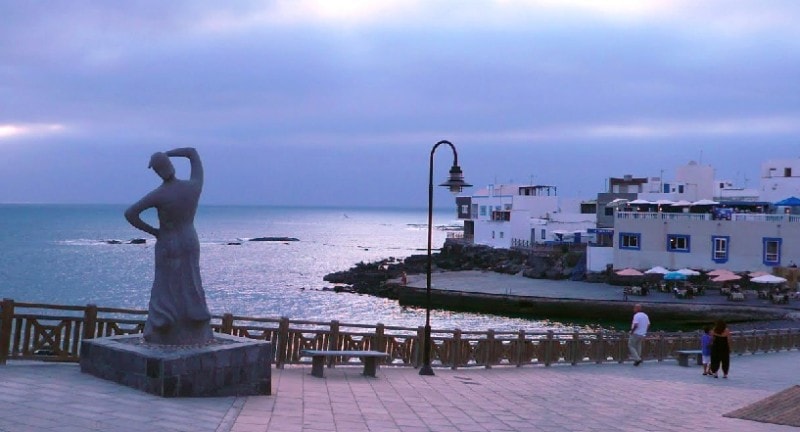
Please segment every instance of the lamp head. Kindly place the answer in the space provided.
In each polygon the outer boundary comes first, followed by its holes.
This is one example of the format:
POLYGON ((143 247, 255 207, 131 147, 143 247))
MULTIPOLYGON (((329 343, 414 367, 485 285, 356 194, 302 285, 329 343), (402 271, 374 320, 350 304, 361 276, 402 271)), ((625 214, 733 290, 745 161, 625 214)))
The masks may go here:
POLYGON ((445 182, 439 185, 441 186, 448 187, 450 191, 454 194, 458 194, 466 187, 471 187, 472 185, 465 182, 463 177, 463 173, 459 166, 454 164, 449 171, 450 175, 448 181, 445 182))

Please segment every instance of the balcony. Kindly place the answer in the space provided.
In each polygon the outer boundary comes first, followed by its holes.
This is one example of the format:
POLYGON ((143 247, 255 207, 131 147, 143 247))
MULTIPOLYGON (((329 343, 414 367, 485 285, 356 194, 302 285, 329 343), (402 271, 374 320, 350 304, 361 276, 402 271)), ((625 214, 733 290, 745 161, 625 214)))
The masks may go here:
POLYGON ((491 220, 494 221, 510 221, 511 213, 510 211, 506 211, 494 210, 496 211, 492 211, 492 215, 491 220))
POLYGON ((781 223, 796 223, 800 222, 800 215, 780 214, 748 213, 734 213, 730 215, 730 219, 715 219, 713 215, 708 213, 675 213, 653 212, 629 212, 619 211, 615 214, 617 219, 659 220, 670 221, 700 221, 727 220, 741 222, 758 222, 781 223))

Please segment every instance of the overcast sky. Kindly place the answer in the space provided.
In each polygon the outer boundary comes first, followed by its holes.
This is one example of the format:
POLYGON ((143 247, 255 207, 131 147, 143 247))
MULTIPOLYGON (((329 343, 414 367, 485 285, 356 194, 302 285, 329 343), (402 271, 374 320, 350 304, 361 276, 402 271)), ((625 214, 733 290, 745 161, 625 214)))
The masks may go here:
MULTIPOLYGON (((611 176, 673 176, 675 167, 693 160, 714 166, 719 177, 756 187, 761 160, 800 157, 800 1, 598 1, 594 0, 468 1, 230 1, 40 2, 0 0, 0 202, 132 203, 160 182, 147 165, 151 152, 182 146, 198 147, 207 170, 203 202, 221 204, 427 206, 428 158, 434 143, 445 138, 454 142, 467 181, 476 185, 517 182, 557 185, 561 196, 592 198, 611 176)), ((435 182, 444 182, 453 155, 447 147, 436 150, 435 182)), ((452 204, 444 189, 436 195, 436 208, 452 204)), ((187 166, 178 165, 180 176, 186 176, 187 166)))

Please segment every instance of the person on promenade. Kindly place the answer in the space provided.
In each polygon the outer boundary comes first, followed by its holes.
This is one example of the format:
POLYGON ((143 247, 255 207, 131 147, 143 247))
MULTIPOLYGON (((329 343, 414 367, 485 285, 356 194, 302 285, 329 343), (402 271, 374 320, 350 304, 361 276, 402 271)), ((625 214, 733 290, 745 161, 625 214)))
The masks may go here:
POLYGON ((641 304, 636 304, 634 307, 634 312, 628 344, 631 357, 634 361, 634 366, 639 366, 642 362, 642 344, 650 325, 650 321, 648 315, 643 312, 641 304))
POLYGON ((133 226, 156 237, 155 254, 155 275, 151 290, 148 315, 144 330, 144 340, 151 343, 166 345, 193 345, 204 344, 214 339, 210 324, 211 315, 207 306, 199 268, 199 240, 193 224, 203 184, 203 168, 197 151, 193 148, 180 148, 153 154, 149 166, 164 180, 162 184, 125 210, 125 218, 133 226), (190 180, 180 180, 175 177, 175 170, 169 157, 185 157, 189 159, 191 170, 190 180), (156 208, 159 224, 158 229, 141 220, 141 213, 148 208, 156 208))
POLYGON ((731 334, 724 320, 718 320, 715 325, 712 334, 713 339, 711 347, 710 372, 715 378, 718 378, 718 371, 721 365, 723 373, 723 378, 728 378, 730 358, 730 340, 731 334))
POLYGON ((703 367, 703 376, 711 376, 710 368, 711 348, 712 341, 711 330, 711 326, 707 325, 703 329, 704 333, 701 337, 701 347, 703 367))

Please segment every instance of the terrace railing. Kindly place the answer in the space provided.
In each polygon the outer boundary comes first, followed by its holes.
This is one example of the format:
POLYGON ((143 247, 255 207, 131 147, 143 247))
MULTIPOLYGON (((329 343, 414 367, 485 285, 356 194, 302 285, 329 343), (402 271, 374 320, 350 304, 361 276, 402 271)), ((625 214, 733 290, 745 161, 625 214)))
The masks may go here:
MULTIPOLYGON (((456 368, 473 367, 543 365, 616 362, 620 363, 628 359, 627 333, 610 331, 580 332, 481 331, 443 330, 432 330, 432 362, 434 366, 456 368)), ((72 362, 79 362, 80 340, 113 335, 137 334, 143 331, 147 311, 99 307, 94 305, 74 306, 22 303, 6 298, 0 305, 0 364, 19 359, 72 362)), ((374 350, 388 353, 390 357, 385 363, 390 365, 418 367, 421 363, 420 342, 424 336, 423 327, 413 328, 393 326, 295 320, 284 318, 256 318, 226 314, 212 317, 213 331, 242 337, 271 341, 275 350, 274 364, 280 368, 287 364, 308 364, 312 360, 299 354, 304 349, 341 350, 374 350)), ((800 349, 800 328, 774 330, 757 330, 732 333, 732 351, 739 355, 800 349)), ((699 348, 700 332, 654 332, 643 343, 644 359, 661 361, 672 358, 678 350, 699 348)), ((338 357, 329 359, 329 366, 354 362, 357 358, 338 357)))
MULTIPOLYGON (((712 214, 706 213, 681 213, 659 212, 635 211, 617 211, 614 216, 618 219, 657 220, 674 221, 710 221, 715 220, 712 214)), ((742 213, 732 213, 730 221, 747 222, 791 223, 796 223, 800 222, 800 215, 784 214, 742 213)))

